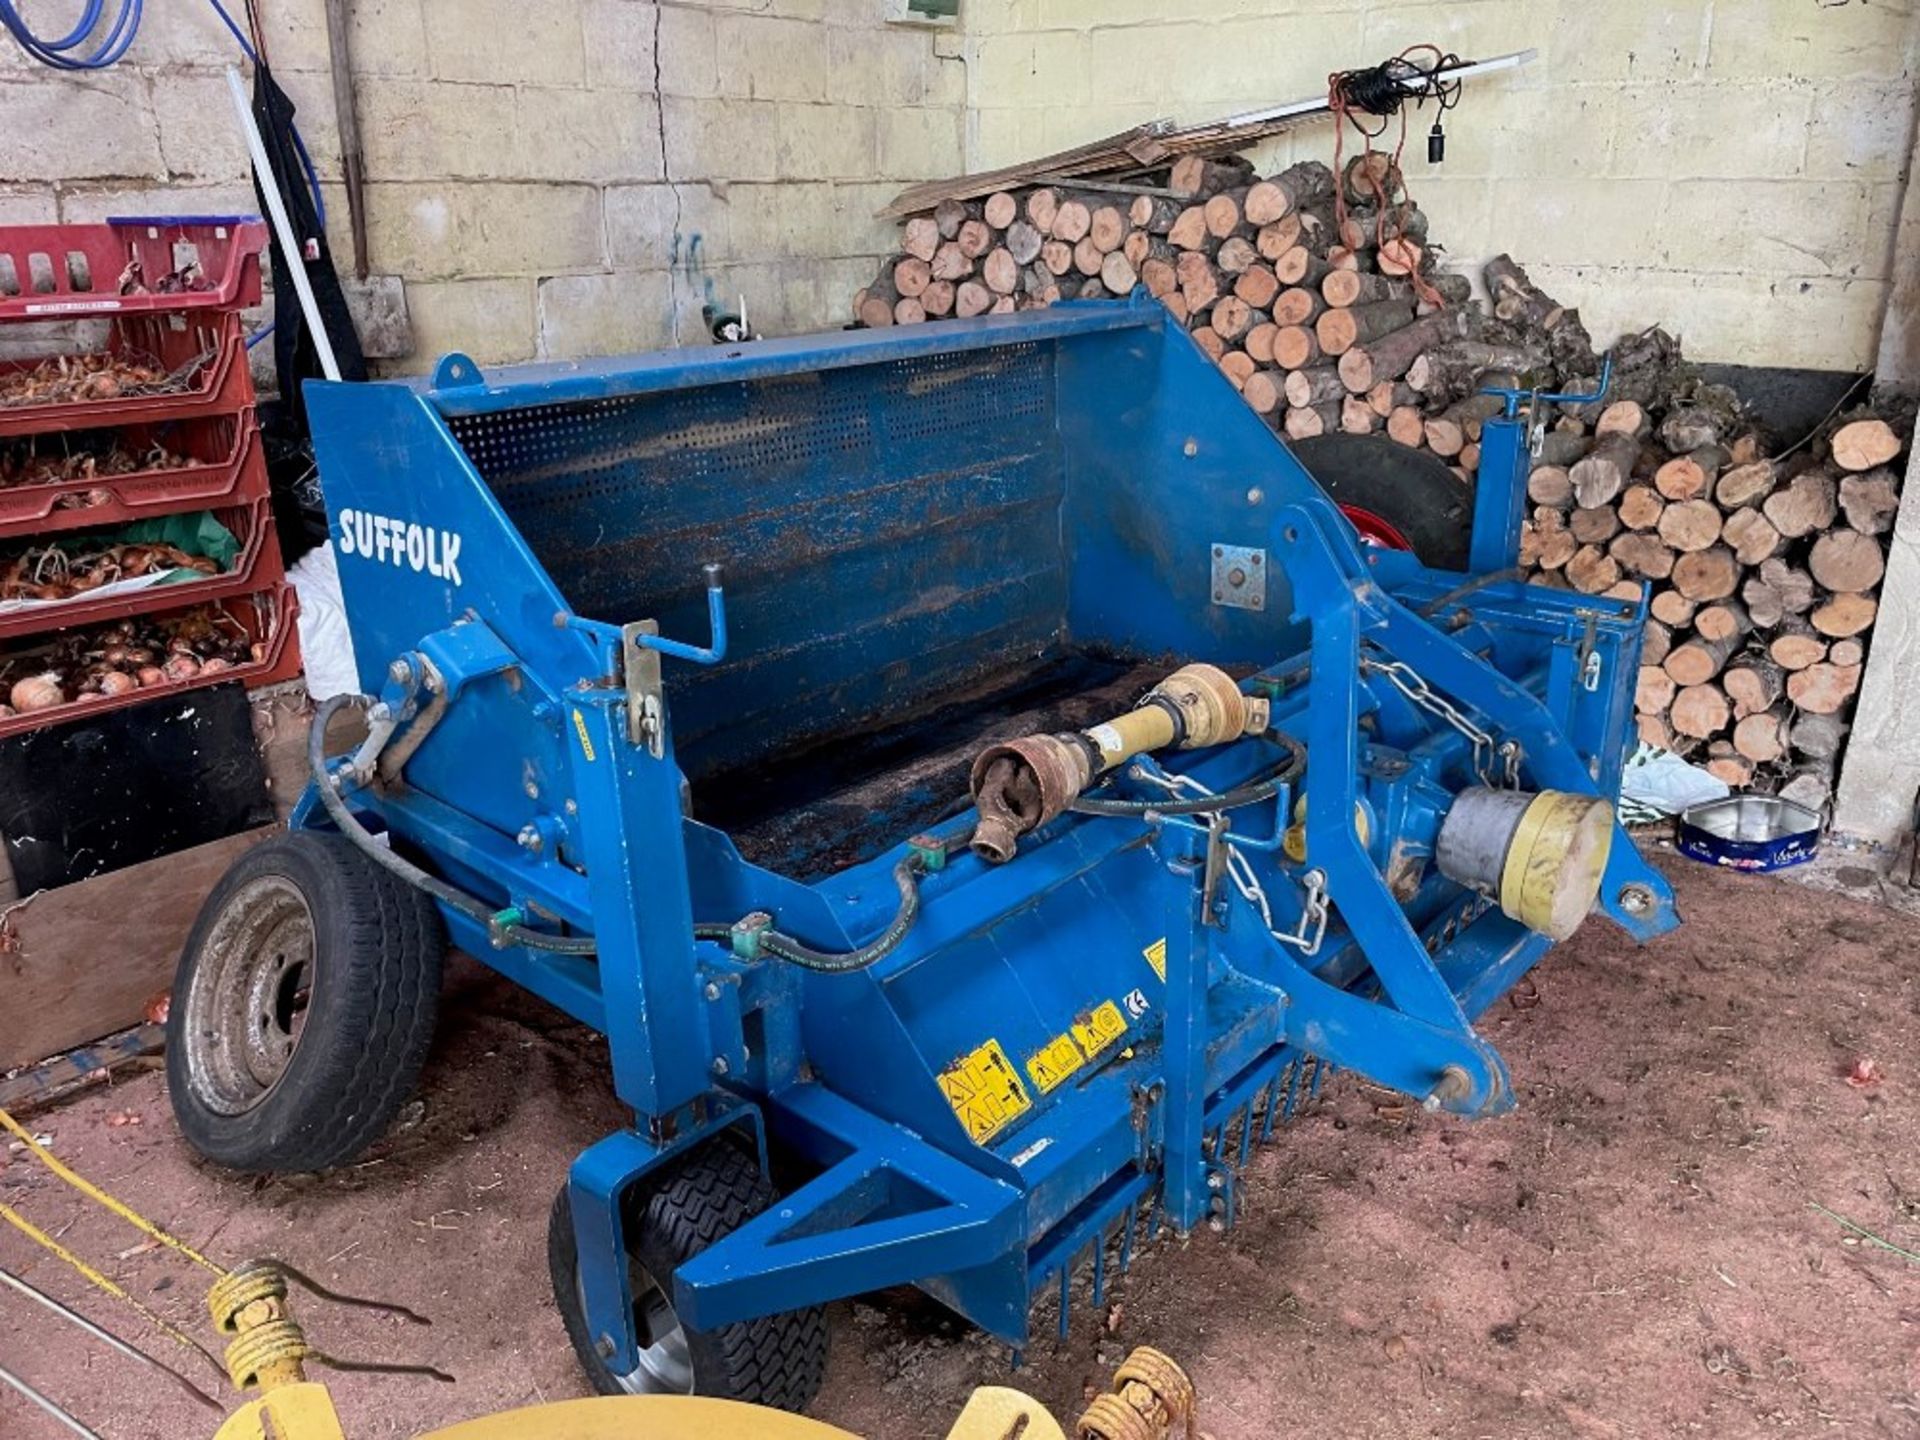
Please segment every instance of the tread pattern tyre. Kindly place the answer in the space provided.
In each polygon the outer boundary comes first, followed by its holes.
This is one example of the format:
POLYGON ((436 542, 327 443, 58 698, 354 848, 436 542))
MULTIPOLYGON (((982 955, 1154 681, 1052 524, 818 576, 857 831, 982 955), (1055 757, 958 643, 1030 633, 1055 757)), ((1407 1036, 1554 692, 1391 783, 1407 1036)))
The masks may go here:
POLYGON ((1361 436, 1342 433, 1289 442, 1288 447, 1323 490, 1339 505, 1356 506, 1385 520, 1405 536, 1417 558, 1428 567, 1457 572, 1468 565, 1472 524, 1473 490, 1464 486, 1431 454, 1414 451, 1378 435, 1361 436))
MULTIPOLYGON (((768 1207, 776 1195, 752 1156, 721 1139, 707 1144, 628 1196, 625 1230, 635 1260, 666 1285, 678 1266, 768 1207)), ((695 1393, 799 1412, 819 1393, 828 1353, 825 1311, 817 1305, 702 1332, 686 1330, 692 1356, 695 1393)), ((549 1225, 549 1264, 557 1303, 566 1331, 597 1393, 626 1394, 627 1389, 596 1352, 579 1297, 577 1252, 567 1187, 560 1188, 549 1225)))
POLYGON ((298 830, 262 843, 246 853, 222 878, 201 909, 178 965, 167 1027, 167 1072, 172 1105, 182 1132, 197 1151, 219 1164, 244 1171, 315 1171, 345 1163, 379 1138, 415 1087, 434 1030, 446 944, 442 919, 432 899, 383 870, 338 835, 298 830), (264 881, 304 900, 312 931, 310 992, 302 1026, 283 1070, 259 1098, 238 1112, 211 1099, 193 1057, 204 1052, 206 1037, 189 1034, 196 985, 212 984, 219 959, 215 937, 223 919, 264 881))

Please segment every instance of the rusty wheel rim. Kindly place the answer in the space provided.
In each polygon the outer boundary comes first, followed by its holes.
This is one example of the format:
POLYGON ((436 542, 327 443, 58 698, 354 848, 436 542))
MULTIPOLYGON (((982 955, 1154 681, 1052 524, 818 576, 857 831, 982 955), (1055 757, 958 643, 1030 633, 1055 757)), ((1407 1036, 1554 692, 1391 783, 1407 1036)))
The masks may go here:
POLYGON ((185 1043, 188 1081, 197 1099, 224 1116, 244 1114, 265 1100, 289 1069, 309 1012, 315 967, 315 925, 304 893, 286 876, 262 876, 239 888, 210 925, 186 999, 185 1043))

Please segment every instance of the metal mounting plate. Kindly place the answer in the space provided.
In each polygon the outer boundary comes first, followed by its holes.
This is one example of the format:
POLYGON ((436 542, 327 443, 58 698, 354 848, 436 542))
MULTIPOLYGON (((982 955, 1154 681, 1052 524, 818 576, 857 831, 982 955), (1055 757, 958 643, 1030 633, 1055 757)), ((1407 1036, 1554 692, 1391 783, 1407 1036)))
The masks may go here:
POLYGON ((645 744, 654 759, 664 756, 664 703, 660 654, 640 643, 640 637, 658 637, 658 621, 649 619, 626 624, 621 631, 623 670, 626 688, 628 735, 631 744, 645 744))
POLYGON ((1266 594, 1267 555, 1264 549, 1215 543, 1211 548, 1211 591, 1213 604, 1236 608, 1264 610, 1266 594))

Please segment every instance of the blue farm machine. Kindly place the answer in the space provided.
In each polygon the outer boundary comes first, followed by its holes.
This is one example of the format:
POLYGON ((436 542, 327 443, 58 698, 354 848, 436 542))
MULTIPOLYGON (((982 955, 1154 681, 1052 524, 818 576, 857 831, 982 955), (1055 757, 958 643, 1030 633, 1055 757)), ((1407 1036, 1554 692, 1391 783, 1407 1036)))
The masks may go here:
POLYGON ((558 1193, 549 1238, 556 1299, 581 1361, 600 1390, 696 1392, 801 1408, 821 1382, 828 1301, 911 1283, 1018 1350, 1037 1302, 1090 1273, 1095 1296, 1145 1232, 1233 1223, 1237 1178, 1252 1145, 1340 1069, 1456 1116, 1496 1116, 1515 1104, 1505 1065, 1473 1021, 1594 910, 1643 940, 1676 924, 1670 893, 1613 819, 1644 617, 1639 603, 1522 586, 1513 565, 1535 396, 1517 392, 1486 429, 1464 574, 1370 545, 1161 308, 1110 301, 966 322, 488 373, 452 354, 426 380, 310 385, 308 400, 364 694, 322 705, 309 744, 314 777, 286 836, 249 851, 211 895, 183 959, 171 1017, 169 1077, 184 1133, 211 1159, 251 1170, 338 1165, 378 1137, 412 1086, 432 1030, 443 949, 453 943, 608 1038, 614 1088, 633 1121, 579 1154, 558 1193), (328 724, 348 704, 364 710, 364 740, 330 759, 328 724))

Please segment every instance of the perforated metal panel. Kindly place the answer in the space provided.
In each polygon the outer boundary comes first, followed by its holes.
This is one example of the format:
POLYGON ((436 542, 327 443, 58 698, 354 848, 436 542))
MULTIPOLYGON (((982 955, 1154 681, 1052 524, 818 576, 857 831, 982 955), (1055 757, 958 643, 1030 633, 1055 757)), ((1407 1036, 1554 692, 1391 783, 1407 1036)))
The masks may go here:
POLYGON ((1059 513, 1064 484, 1054 417, 1054 346, 1042 343, 449 419, 451 431, 577 611, 612 623, 655 616, 667 634, 704 635, 702 563, 725 565, 733 646, 726 665, 703 673, 669 664, 669 696, 683 761, 694 772, 745 762, 781 744, 892 721, 928 700, 1047 647, 1063 628, 1066 593, 1059 513))

